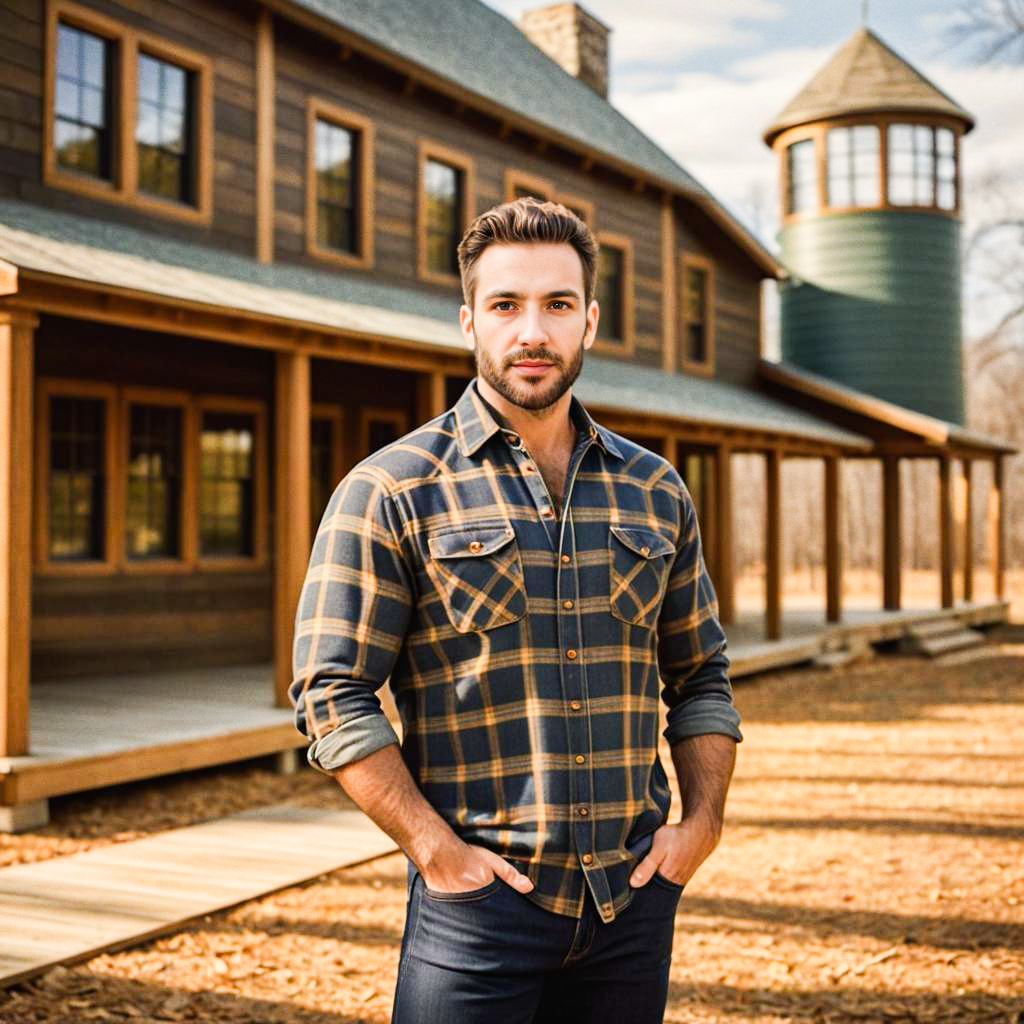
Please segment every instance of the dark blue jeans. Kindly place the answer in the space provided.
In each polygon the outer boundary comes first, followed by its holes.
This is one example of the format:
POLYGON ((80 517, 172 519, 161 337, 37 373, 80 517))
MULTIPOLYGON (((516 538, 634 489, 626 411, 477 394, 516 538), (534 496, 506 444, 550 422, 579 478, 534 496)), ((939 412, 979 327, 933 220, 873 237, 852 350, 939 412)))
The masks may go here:
POLYGON ((499 879, 469 894, 438 894, 426 889, 420 873, 411 875, 406 925, 402 945, 392 1024, 606 1024, 661 1024, 666 1004, 675 915, 682 888, 657 874, 644 886, 633 891, 632 903, 609 924, 601 923, 589 895, 580 920, 546 911, 499 879))

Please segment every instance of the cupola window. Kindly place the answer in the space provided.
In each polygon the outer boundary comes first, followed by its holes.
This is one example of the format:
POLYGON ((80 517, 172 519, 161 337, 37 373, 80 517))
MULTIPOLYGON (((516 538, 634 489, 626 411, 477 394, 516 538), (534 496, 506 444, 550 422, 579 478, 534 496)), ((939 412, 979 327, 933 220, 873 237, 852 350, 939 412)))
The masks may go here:
POLYGON ((888 130, 888 202, 895 206, 936 206, 942 209, 954 209, 956 205, 956 172, 955 139, 951 129, 925 125, 891 124, 888 130))
POLYGON ((789 213, 798 213, 813 210, 816 206, 817 184, 814 139, 806 139, 794 143, 787 148, 788 187, 787 204, 789 213))
POLYGON ((880 160, 880 132, 877 125, 855 125, 830 128, 827 137, 827 204, 831 207, 877 207, 881 201, 880 160))

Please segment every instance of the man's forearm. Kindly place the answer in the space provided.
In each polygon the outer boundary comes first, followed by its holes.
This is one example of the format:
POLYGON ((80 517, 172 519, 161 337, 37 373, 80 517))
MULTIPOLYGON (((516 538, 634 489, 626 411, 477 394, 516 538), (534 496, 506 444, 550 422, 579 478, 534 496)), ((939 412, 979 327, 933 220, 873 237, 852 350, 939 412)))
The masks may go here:
POLYGON ((726 798, 736 759, 736 742, 732 737, 714 733, 688 737, 672 744, 671 753, 679 783, 683 820, 697 814, 706 815, 720 832, 726 798))

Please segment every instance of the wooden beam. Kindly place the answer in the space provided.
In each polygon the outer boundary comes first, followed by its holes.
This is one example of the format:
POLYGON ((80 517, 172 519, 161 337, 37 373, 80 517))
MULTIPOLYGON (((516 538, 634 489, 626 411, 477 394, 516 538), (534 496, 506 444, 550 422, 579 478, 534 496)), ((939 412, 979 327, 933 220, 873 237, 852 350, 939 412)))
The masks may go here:
POLYGON ((716 575, 713 579, 718 598, 720 620, 724 625, 732 624, 735 620, 734 545, 733 531, 731 447, 723 444, 716 449, 714 458, 715 468, 715 561, 716 575))
POLYGON ((993 460, 992 484, 989 497, 988 510, 988 524, 990 539, 994 591, 997 599, 1001 600, 1005 599, 1005 567, 1006 557, 1004 456, 996 455, 993 460))
POLYGON ((447 398, 446 376, 441 370, 421 374, 417 379, 417 414, 420 421, 425 422, 430 420, 446 411, 448 407, 447 398))
POLYGON ((973 602, 974 578, 973 539, 973 500, 972 473, 973 461, 964 457, 961 461, 961 500, 958 504, 962 521, 961 525, 963 549, 963 598, 965 602, 973 602))
POLYGON ((293 626, 298 602, 310 554, 310 430, 311 410, 310 357, 304 353, 277 353, 275 359, 275 528, 274 625, 274 697, 276 706, 289 708, 288 688, 292 680, 292 656, 293 626))
POLYGON ((8 295, 15 294, 18 290, 18 270, 16 266, 6 261, 0 260, 0 295, 8 295))
POLYGON ((276 85, 273 16, 269 9, 263 7, 257 23, 256 60, 256 258, 263 263, 272 262, 274 247, 274 208, 275 160, 274 156, 276 85))
POLYGON ((30 684, 32 494, 34 331, 38 321, 35 316, 0 310, 0 756, 16 756, 29 754, 30 684))
POLYGON ((951 489, 951 459, 947 453, 939 457, 939 481, 938 500, 941 607, 950 609, 954 603, 954 554, 953 501, 951 489))
POLYGON ((901 497, 900 493, 899 456, 887 455, 882 460, 883 484, 883 605, 886 610, 898 610, 901 605, 901 566, 902 562, 901 539, 901 497))
POLYGON ((766 505, 765 530, 765 632, 767 640, 779 640, 782 634, 781 587, 781 517, 781 454, 776 448, 765 453, 766 505))
POLYGON ((668 373, 674 373, 676 369, 676 326, 677 316, 675 267, 676 269, 674 208, 671 196, 666 193, 662 199, 661 217, 662 273, 661 299, 662 303, 662 369, 668 373))
POLYGON ((840 516, 842 504, 841 465, 839 457, 832 456, 824 458, 824 524, 825 530, 824 553, 826 580, 826 622, 840 622, 842 617, 842 580, 843 566, 840 516))

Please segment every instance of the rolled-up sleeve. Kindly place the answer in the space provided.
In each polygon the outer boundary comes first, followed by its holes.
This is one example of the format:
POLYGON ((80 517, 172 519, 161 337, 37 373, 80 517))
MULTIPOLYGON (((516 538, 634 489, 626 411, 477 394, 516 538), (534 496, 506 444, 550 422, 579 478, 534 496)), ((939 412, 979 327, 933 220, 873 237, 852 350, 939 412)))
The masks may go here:
POLYGON ((663 686, 662 697, 669 709, 664 735, 670 745, 686 737, 719 732, 741 742, 740 717, 735 705, 728 676, 729 660, 725 652, 726 637, 719 621, 716 595, 704 562, 696 514, 691 499, 681 482, 681 531, 658 624, 658 665, 663 686))
POLYGON ((401 553, 399 523, 384 479, 370 468, 357 468, 338 485, 328 504, 315 539, 296 613, 293 650, 293 678, 288 692, 294 707, 297 728, 311 740, 307 758, 314 767, 328 773, 399 740, 382 709, 376 692, 389 677, 402 648, 413 601, 408 570, 401 553))

